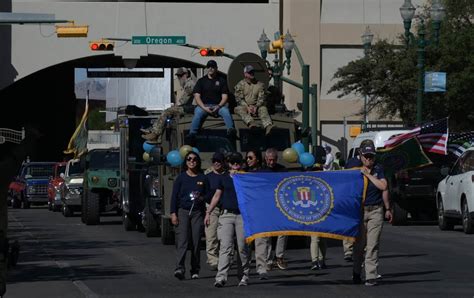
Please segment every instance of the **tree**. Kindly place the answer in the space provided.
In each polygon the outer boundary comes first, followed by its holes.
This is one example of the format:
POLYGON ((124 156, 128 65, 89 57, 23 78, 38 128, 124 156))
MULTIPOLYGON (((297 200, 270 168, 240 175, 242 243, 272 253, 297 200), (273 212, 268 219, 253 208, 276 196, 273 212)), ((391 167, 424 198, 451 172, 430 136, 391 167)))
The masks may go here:
MULTIPOLYGON (((405 38, 401 33, 397 41, 379 40, 369 50, 366 57, 351 62, 338 70, 333 77, 338 80, 328 92, 341 91, 340 97, 353 93, 362 96, 368 95, 368 111, 375 110, 381 117, 400 117, 407 125, 411 126, 415 125, 416 107, 416 97, 418 72, 417 66, 417 34, 413 35, 408 46, 405 46, 405 38)), ((474 121, 474 97, 471 89, 474 84, 474 26, 472 22, 474 18, 474 1, 464 0, 459 1, 451 0, 445 1, 446 18, 442 21, 439 46, 432 43, 426 47, 426 54, 425 71, 442 71, 447 73, 447 93, 425 93, 423 101, 423 120, 432 120, 450 116, 450 129, 455 130, 472 129, 474 121)), ((425 24, 430 25, 428 8, 425 7, 422 15, 426 17, 425 24)), ((431 26, 427 26, 427 38, 432 32, 431 26)))

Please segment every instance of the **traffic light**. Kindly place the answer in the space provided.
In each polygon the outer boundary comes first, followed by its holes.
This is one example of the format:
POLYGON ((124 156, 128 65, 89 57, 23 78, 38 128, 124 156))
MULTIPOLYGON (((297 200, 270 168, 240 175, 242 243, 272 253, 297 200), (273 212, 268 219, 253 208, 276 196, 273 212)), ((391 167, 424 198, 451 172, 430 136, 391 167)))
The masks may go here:
POLYGON ((210 56, 223 56, 224 52, 224 48, 206 47, 208 48, 201 48, 199 52, 201 56, 205 57, 210 56))
POLYGON ((74 23, 71 24, 73 25, 56 25, 56 33, 58 38, 63 38, 63 37, 67 38, 74 37, 87 37, 88 31, 88 27, 87 25, 83 25, 79 26, 80 25, 74 25, 74 23))
POLYGON ((91 41, 89 42, 89 46, 92 51, 113 51, 114 49, 114 42, 112 41, 105 40, 102 40, 98 41, 91 41))

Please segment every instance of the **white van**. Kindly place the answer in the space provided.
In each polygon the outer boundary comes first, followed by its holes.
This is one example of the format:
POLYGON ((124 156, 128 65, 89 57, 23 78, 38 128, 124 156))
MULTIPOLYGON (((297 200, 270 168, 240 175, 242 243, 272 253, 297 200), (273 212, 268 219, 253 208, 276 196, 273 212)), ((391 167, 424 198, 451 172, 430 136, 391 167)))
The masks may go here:
POLYGON ((357 156, 357 151, 356 149, 360 147, 361 142, 364 140, 369 139, 373 141, 376 149, 384 148, 384 142, 394 136, 402 134, 411 131, 409 130, 387 130, 383 131, 374 131, 362 133, 357 136, 354 140, 352 144, 352 148, 350 149, 348 159, 357 156))

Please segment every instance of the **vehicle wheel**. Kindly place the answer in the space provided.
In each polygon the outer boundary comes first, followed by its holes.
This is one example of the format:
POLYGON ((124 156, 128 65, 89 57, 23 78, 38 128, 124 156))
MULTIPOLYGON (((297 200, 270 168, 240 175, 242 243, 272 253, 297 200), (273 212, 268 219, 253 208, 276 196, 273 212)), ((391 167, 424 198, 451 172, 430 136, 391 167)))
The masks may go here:
POLYGON ((443 202, 441 197, 439 198, 438 199, 438 208, 437 206, 438 212, 438 225, 440 230, 452 230, 454 229, 454 225, 453 224, 444 214, 444 207, 443 202))
POLYGON ((158 237, 160 233, 160 228, 159 223, 155 218, 155 216, 151 213, 149 208, 147 206, 145 209, 145 233, 147 237, 158 237))
POLYGON ((472 234, 474 231, 474 223, 472 218, 470 214, 467 202, 465 198, 463 198, 462 203, 462 223, 463 229, 466 234, 472 234))
POLYGON ((136 229, 136 225, 134 222, 125 211, 124 213, 123 211, 122 216, 122 220, 123 226, 126 232, 127 231, 132 231, 136 229))
POLYGON ((402 208, 401 208, 397 202, 393 202, 392 200, 392 216, 393 214, 392 225, 395 226, 406 225, 407 223, 407 218, 408 212, 402 208))
POLYGON ((73 214, 72 210, 71 209, 71 208, 66 205, 63 205, 62 209, 62 213, 64 217, 71 217, 73 214))
POLYGON ((175 240, 175 237, 174 230, 170 221, 168 218, 161 217, 161 238, 162 244, 166 245, 170 245, 174 244, 175 240))
POLYGON ((86 216, 87 212, 86 208, 87 204, 87 192, 84 192, 82 197, 81 200, 81 222, 85 224, 86 222, 86 216))
POLYGON ((86 225, 96 225, 100 223, 100 198, 99 194, 92 192, 89 191, 87 198, 85 209, 86 209, 85 221, 86 225))

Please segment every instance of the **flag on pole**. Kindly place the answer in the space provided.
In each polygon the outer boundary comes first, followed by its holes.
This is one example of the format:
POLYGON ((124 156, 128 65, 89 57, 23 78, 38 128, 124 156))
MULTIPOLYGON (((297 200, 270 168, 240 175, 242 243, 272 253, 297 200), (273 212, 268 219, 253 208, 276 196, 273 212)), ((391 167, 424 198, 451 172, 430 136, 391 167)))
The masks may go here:
POLYGON ((387 140, 384 144, 385 148, 392 148, 413 137, 416 137, 420 143, 424 151, 434 153, 447 155, 448 127, 448 118, 444 118, 442 119, 425 123, 404 134, 399 135, 391 139, 387 140))
POLYGON ((384 171, 386 177, 390 177, 395 173, 401 170, 405 170, 412 169, 432 164, 432 162, 424 152, 417 138, 413 137, 400 144, 388 149, 377 150, 376 159, 378 163, 382 164, 384 171))
POLYGON ((362 200, 368 183, 359 170, 342 170, 344 171, 269 173, 256 173, 234 174, 233 180, 237 195, 240 210, 244 223, 244 231, 247 242, 253 241, 255 238, 282 235, 318 236, 344 240, 354 240, 358 233, 358 229, 361 217, 362 200))
POLYGON ((449 134, 448 143, 448 151, 458 157, 462 155, 466 149, 472 146, 474 146, 474 131, 470 131, 472 132, 452 133, 449 134))
POLYGON ((66 154, 73 154, 74 159, 78 158, 87 151, 87 146, 88 134, 87 123, 89 108, 88 104, 89 94, 89 90, 87 90, 86 96, 86 100, 84 112, 80 121, 68 144, 67 149, 63 152, 66 154))

